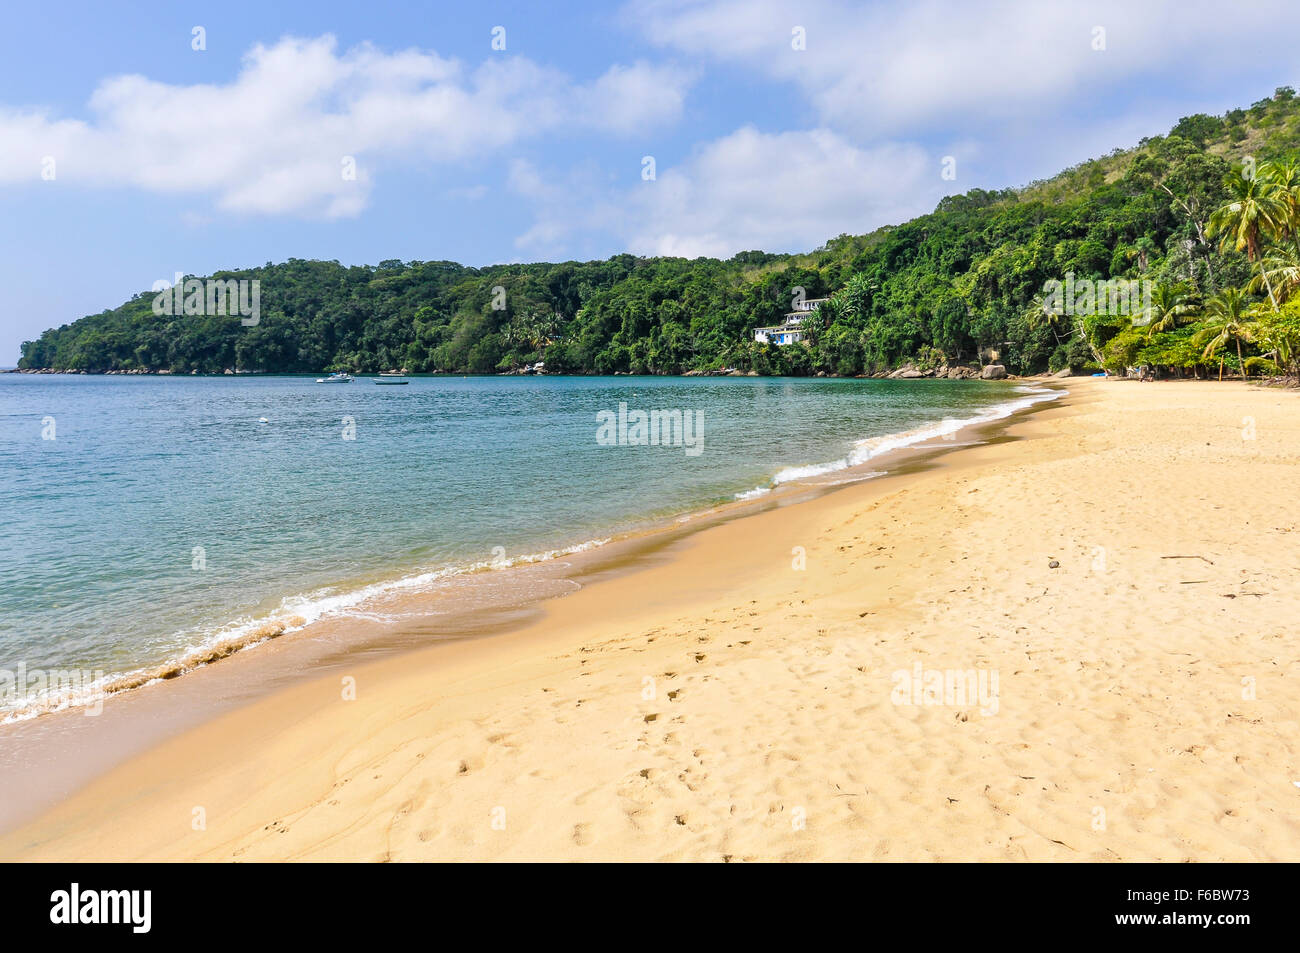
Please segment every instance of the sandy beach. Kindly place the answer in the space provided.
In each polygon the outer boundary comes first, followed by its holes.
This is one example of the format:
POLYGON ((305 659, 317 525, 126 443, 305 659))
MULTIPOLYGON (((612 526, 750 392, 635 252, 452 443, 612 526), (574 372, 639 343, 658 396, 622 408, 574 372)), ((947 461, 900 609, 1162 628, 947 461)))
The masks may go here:
POLYGON ((512 632, 422 649, 291 687, 186 732, 113 769, 34 821, 0 838, 0 858, 32 860, 1011 860, 1300 860, 1300 707, 1295 582, 1300 565, 1300 419, 1296 393, 1215 382, 1157 383, 1070 379, 1066 398, 1012 423, 1001 440, 944 454, 931 466, 713 526, 685 539, 648 565, 546 603, 542 617, 512 632))

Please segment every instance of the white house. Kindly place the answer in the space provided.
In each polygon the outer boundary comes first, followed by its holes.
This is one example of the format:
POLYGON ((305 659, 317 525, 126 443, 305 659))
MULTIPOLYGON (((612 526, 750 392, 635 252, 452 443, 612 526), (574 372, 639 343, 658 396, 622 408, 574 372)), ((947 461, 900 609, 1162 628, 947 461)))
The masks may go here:
POLYGON ((816 299, 806 299, 796 305, 796 310, 783 316, 783 324, 773 326, 756 328, 753 333, 755 342, 764 343, 770 342, 782 346, 799 342, 803 339, 804 333, 800 326, 804 318, 829 299, 824 297, 816 299))
POLYGON ((785 345, 800 342, 803 337, 803 331, 795 324, 785 324, 778 326, 766 327, 754 329, 754 341, 761 343, 774 343, 778 345, 785 345))

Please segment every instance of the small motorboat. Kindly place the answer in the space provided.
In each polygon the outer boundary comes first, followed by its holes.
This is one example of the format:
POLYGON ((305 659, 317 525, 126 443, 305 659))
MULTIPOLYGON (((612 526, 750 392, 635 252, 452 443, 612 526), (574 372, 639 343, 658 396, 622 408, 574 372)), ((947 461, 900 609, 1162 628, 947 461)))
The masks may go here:
POLYGON ((401 378, 387 375, 382 375, 377 378, 372 378, 373 382, 378 385, 405 385, 409 383, 408 379, 401 378))
POLYGON ((320 378, 315 381, 318 383, 348 383, 353 382, 354 378, 349 374, 345 372, 336 372, 324 378, 320 378))

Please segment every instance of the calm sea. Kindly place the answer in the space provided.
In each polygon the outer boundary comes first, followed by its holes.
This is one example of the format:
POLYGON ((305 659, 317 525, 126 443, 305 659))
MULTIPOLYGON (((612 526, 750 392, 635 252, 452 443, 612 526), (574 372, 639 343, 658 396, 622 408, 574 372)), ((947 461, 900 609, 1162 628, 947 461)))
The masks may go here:
MULTIPOLYGON (((0 577, 0 671, 74 669, 112 674, 142 670, 280 617, 302 622, 366 611, 367 598, 394 588, 437 587, 450 575, 583 547, 712 504, 762 492, 779 482, 863 463, 874 454, 974 419, 989 419, 1041 396, 1013 383, 735 378, 533 377, 413 378, 408 386, 377 386, 366 376, 351 384, 323 385, 308 377, 145 377, 0 374, 0 577), (699 424, 699 453, 682 446, 603 445, 596 439, 602 410, 617 416, 621 403, 632 410, 679 410, 699 424)), ((22 708, 22 700, 5 697, 0 718, 22 708)))

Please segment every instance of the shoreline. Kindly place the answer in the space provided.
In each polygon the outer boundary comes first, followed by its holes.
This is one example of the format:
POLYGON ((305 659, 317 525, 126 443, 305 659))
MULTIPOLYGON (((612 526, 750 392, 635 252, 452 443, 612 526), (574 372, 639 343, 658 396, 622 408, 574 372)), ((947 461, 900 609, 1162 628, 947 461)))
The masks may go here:
MULTIPOLYGON (((777 375, 731 369, 712 371, 692 370, 671 374, 635 374, 617 371, 612 374, 555 373, 514 371, 487 373, 470 373, 430 371, 409 373, 401 372, 401 376, 415 378, 513 377, 524 376, 565 377, 598 377, 602 376, 664 378, 719 377, 756 377, 774 379, 929 379, 942 379, 1011 381, 1050 380, 1056 376, 1049 373, 1022 375, 1009 374, 998 378, 981 378, 976 368, 965 365, 952 366, 975 373, 946 378, 947 366, 937 369, 946 373, 919 373, 915 376, 901 377, 902 372, 916 369, 910 361, 891 371, 878 371, 871 374, 845 375, 824 372, 818 375, 777 375)), ((0 374, 88 376, 202 377, 211 378, 256 376, 265 377, 318 377, 326 371, 274 371, 231 369, 218 372, 174 372, 170 370, 122 369, 98 370, 0 367, 0 374)), ((391 369, 379 370, 351 370, 347 373, 369 377, 391 373, 391 369)))
MULTIPOLYGON (((1278 582, 1275 553, 1246 552, 1265 578, 1229 601, 1162 579, 1158 602, 1196 601, 1151 660, 1138 643, 1105 638, 1120 620, 1123 633, 1155 603, 1126 592, 1154 572, 1185 568, 1175 560, 1129 574, 1132 543, 1079 517, 1105 506, 1069 475, 1083 457, 1107 463, 1091 477, 1111 489, 1135 479, 1125 448, 1177 460, 1198 473, 1196 492, 1214 492, 1223 455, 1257 451, 1256 467, 1288 464, 1300 443, 1286 413, 1291 395, 1201 383, 1155 389, 1078 379, 1067 398, 1007 420, 994 440, 919 462, 906 479, 871 480, 691 532, 634 573, 614 571, 492 639, 461 640, 372 662, 348 660, 358 698, 344 702, 331 676, 285 687, 133 757, 33 822, 0 838, 0 856, 34 858, 414 859, 418 858, 1011 859, 1085 859, 1180 857, 1170 836, 1093 838, 1109 845, 1087 850, 1091 809, 1071 802, 1071 821, 1038 805, 1028 820, 1016 798, 1044 801, 1036 786, 980 767, 1013 767, 1059 793, 1080 780, 1070 747, 1092 747, 1132 717, 1106 690, 1122 661, 1142 700, 1159 694, 1172 638, 1195 648, 1201 673, 1230 663, 1197 620, 1227 605, 1263 637, 1228 639, 1237 654, 1285 649, 1268 616, 1291 598, 1278 582), (890 676, 918 660, 974 664, 995 660, 1004 694, 998 713, 890 705, 890 676), (984 507, 1013 500, 1033 534, 1013 548, 987 545, 1008 531, 984 507), (1057 525, 1061 516, 1112 555, 1112 570, 1089 579, 1087 539, 1067 540, 1057 525), (1238 410, 1251 409, 1273 442, 1241 451, 1238 410), (943 786, 951 817, 911 829, 943 786), (1179 442, 1149 426, 1180 412, 1179 442), (1030 621, 1070 646, 1023 639, 1030 621), (1187 434, 1191 425, 1215 445, 1204 461, 1187 434), (791 543, 806 549, 809 572, 791 571, 791 543), (1061 668, 1026 683, 1019 666, 1061 668), (189 813, 200 806, 208 819, 205 831, 192 831, 189 813), (514 820, 495 830, 488 817, 498 805, 514 820), (788 826, 795 805, 807 814, 806 828, 788 826), (1230 415, 1204 432, 1217 403, 1230 415), (1017 845, 989 839, 1010 825, 1017 845), (663 689, 643 697, 645 677, 663 689), (1047 554, 1063 564, 1049 577, 1047 554)), ((1260 739, 1241 749, 1270 782, 1214 821, 1198 821, 1237 837, 1207 841, 1206 856, 1300 857, 1294 823, 1284 817, 1295 788, 1274 784, 1278 769, 1299 778, 1292 745, 1267 733, 1274 764, 1260 765, 1260 739), (1249 838, 1228 816, 1254 821, 1249 838)), ((1223 568, 1205 570, 1222 587, 1239 559, 1221 518, 1208 538, 1156 540, 1168 552, 1200 552, 1223 568)), ((1158 734, 1092 751, 1095 758, 1147 754, 1200 710, 1164 700, 1140 713, 1174 719, 1158 734)), ((1253 659, 1270 726, 1296 718, 1294 703, 1264 689, 1276 673, 1260 656, 1253 659)), ((1089 792, 1097 801, 1141 787, 1139 775, 1089 792)), ((1296 479, 1285 470, 1273 481, 1277 493, 1290 492, 1296 479)), ((1234 735, 1255 725, 1239 714, 1223 729, 1234 735)), ((1218 763, 1214 795, 1226 793, 1218 763)))
MULTIPOLYGON (((911 430, 858 439, 845 458, 815 463, 785 465, 762 484, 677 512, 632 519, 631 528, 611 529, 604 535, 540 551, 469 563, 424 567, 392 567, 389 572, 338 582, 312 593, 292 593, 280 597, 278 607, 257 615, 237 618, 209 629, 178 653, 125 670, 109 672, 71 698, 67 693, 29 700, 22 708, 0 708, 0 749, 5 726, 96 705, 138 689, 185 676, 274 641, 310 636, 318 629, 374 607, 402 603, 405 593, 426 615, 446 591, 502 588, 501 583, 481 577, 503 571, 527 577, 518 571, 534 566, 541 580, 526 604, 537 604, 576 584, 564 570, 575 562, 580 573, 587 554, 609 546, 637 547, 644 540, 719 514, 731 519, 773 492, 798 493, 886 475, 888 471, 866 470, 867 463, 889 464, 891 455, 939 438, 955 440, 964 431, 978 432, 986 423, 999 421, 1029 406, 1056 399, 1064 390, 1047 383, 1032 391, 1022 384, 1005 400, 963 418, 945 417, 911 430)), ((508 609, 515 600, 498 596, 474 607, 474 615, 508 609)), ((462 625, 468 613, 464 608, 451 610, 462 625)), ((4 812, 0 810, 0 830, 5 829, 4 812)))
POLYGON ((350 615, 327 616, 274 634, 256 635, 272 626, 276 614, 255 620, 254 638, 223 652, 219 641, 193 654, 212 654, 211 660, 182 669, 176 660, 114 676, 109 682, 124 687, 101 695, 102 714, 86 719, 87 704, 71 705, 0 723, 0 769, 16 780, 0 808, 0 835, 15 829, 118 765, 175 736, 294 684, 317 679, 362 659, 401 655, 433 646, 500 635, 539 618, 548 602, 581 591, 585 586, 652 566, 688 538, 715 526, 819 498, 868 481, 903 477, 934 465, 943 456, 966 447, 1000 440, 1008 424, 1069 394, 1058 386, 1043 385, 1037 392, 1008 394, 1011 399, 981 410, 975 420, 936 420, 918 430, 861 439, 857 447, 912 437, 899 446, 885 446, 854 465, 838 468, 820 464, 814 472, 755 491, 738 492, 728 499, 648 523, 643 527, 548 560, 520 559, 504 569, 487 568, 450 576, 444 582, 505 590, 486 603, 443 605, 449 590, 406 589, 404 576, 388 580, 371 608, 392 610, 397 620, 386 624, 350 615), (526 582, 527 596, 513 595, 526 582), (52 744, 57 755, 44 754, 52 744))

